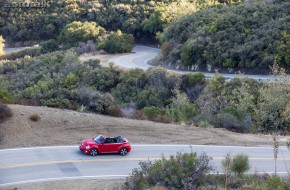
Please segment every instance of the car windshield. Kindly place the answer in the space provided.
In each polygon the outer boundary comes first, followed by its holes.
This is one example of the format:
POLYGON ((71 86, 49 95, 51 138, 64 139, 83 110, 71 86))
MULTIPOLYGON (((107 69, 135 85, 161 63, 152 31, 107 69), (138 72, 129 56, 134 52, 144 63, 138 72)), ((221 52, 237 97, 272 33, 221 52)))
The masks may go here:
POLYGON ((101 143, 104 139, 101 135, 98 136, 93 139, 96 143, 101 143))

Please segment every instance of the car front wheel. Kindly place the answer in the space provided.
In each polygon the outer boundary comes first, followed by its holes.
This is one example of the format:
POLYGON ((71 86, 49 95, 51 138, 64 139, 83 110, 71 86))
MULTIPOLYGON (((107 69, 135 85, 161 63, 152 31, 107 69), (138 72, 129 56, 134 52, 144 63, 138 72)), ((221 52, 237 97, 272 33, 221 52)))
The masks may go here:
POLYGON ((120 155, 125 156, 128 152, 126 148, 122 148, 120 151, 120 155))
POLYGON ((94 156, 98 155, 98 153, 97 149, 91 149, 90 153, 93 157, 94 156))

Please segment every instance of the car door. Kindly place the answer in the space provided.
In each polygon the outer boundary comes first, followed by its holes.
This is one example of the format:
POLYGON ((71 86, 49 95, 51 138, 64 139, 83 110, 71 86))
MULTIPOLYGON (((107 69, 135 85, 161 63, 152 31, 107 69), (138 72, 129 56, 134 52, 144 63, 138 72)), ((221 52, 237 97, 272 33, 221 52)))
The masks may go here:
POLYGON ((116 142, 112 142, 111 146, 112 150, 114 153, 118 153, 119 151, 119 149, 122 144, 123 143, 116 142))
POLYGON ((113 142, 108 139, 110 138, 106 138, 104 142, 100 145, 100 149, 101 153, 113 153, 117 152, 115 151, 115 147, 114 143, 111 143, 113 142))

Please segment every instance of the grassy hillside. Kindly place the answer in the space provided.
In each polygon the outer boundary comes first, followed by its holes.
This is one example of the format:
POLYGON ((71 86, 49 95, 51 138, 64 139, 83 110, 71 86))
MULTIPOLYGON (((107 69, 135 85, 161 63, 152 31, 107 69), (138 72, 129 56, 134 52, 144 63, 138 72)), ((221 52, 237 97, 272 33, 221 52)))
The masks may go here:
POLYGON ((190 68, 193 66, 196 68, 206 70, 211 68, 212 72, 216 68, 267 68, 275 62, 284 67, 290 67, 290 1, 276 0, 271 1, 264 0, 260 1, 249 1, 231 6, 217 6, 188 15, 169 26, 162 35, 162 55, 165 60, 174 64, 180 64, 190 68))

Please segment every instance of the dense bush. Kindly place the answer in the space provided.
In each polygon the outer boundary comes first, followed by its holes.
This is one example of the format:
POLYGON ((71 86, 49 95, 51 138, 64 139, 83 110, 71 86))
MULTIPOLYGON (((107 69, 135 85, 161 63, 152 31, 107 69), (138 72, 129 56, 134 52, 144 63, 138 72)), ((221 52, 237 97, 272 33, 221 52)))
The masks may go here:
POLYGON ((88 67, 89 67, 94 70, 94 69, 102 67, 100 65, 100 59, 90 59, 88 60, 83 62, 84 65, 88 67))
POLYGON ((76 93, 79 100, 81 104, 87 107, 87 110, 92 111, 96 113, 102 114, 109 115, 115 111, 116 111, 116 106, 114 100, 114 99, 111 94, 107 93, 103 93, 98 91, 91 90, 86 88, 79 88, 76 93))
POLYGON ((237 118, 233 115, 229 113, 219 113, 221 114, 217 114, 213 117, 212 117, 210 121, 215 127, 224 128, 232 131, 241 133, 248 132, 248 129, 244 127, 244 125, 239 122, 237 118))
POLYGON ((134 46, 134 39, 133 35, 129 34, 124 34, 116 32, 118 33, 109 35, 107 39, 101 43, 98 47, 100 49, 102 49, 109 53, 126 53, 131 52, 134 46))
POLYGON ((3 122, 11 117, 12 117, 13 114, 12 111, 7 105, 0 103, 0 123, 3 122))
POLYGON ((179 153, 175 156, 170 156, 169 160, 164 157, 160 160, 156 160, 154 163, 150 162, 140 162, 140 168, 132 170, 132 175, 127 179, 125 184, 124 189, 132 190, 137 189, 149 189, 156 185, 160 185, 165 187, 168 189, 195 189, 207 186, 208 180, 207 175, 212 169, 209 163, 209 157, 204 154, 198 155, 192 152, 190 153, 179 153))
POLYGON ((277 0, 271 1, 262 0, 264 1, 249 1, 232 6, 217 6, 186 16, 169 26, 162 35, 163 42, 167 44, 174 44, 166 52, 162 51, 165 58, 174 63, 181 59, 183 65, 191 67, 194 66, 204 70, 211 66, 217 67, 262 68, 267 68, 277 60, 281 66, 290 66, 289 57, 290 46, 289 42, 290 34, 289 24, 290 2, 277 0))
POLYGON ((99 26, 94 22, 86 22, 74 21, 74 22, 67 24, 62 31, 59 37, 60 42, 64 44, 68 47, 70 47, 77 46, 79 42, 86 42, 90 40, 95 41, 97 41, 97 38, 102 35, 106 32, 105 29, 100 26, 99 26))
POLYGON ((3 102, 8 103, 13 101, 14 99, 14 98, 6 89, 0 88, 0 102, 3 102))
POLYGON ((153 119, 159 115, 163 114, 162 113, 162 110, 160 108, 156 107, 144 107, 144 109, 143 109, 145 114, 148 118, 148 119, 152 120, 153 119))
POLYGON ((52 39, 50 40, 49 40, 43 43, 41 48, 41 52, 43 53, 47 53, 59 50, 59 46, 57 41, 53 39, 52 39))
POLYGON ((288 179, 288 183, 284 181, 280 177, 276 175, 271 175, 273 176, 269 176, 260 184, 259 185, 261 189, 269 190, 273 189, 282 190, 290 190, 290 183, 288 179))
POLYGON ((79 55, 84 53, 88 53, 93 52, 97 50, 97 47, 95 42, 91 40, 89 40, 85 43, 83 42, 79 42, 77 47, 74 48, 74 51, 79 55))
POLYGON ((281 190, 289 190, 290 186, 290 181, 286 178, 280 177, 277 175, 270 175, 266 173, 262 174, 244 174, 249 168, 247 155, 236 155, 233 161, 228 154, 224 163, 225 168, 225 174, 214 173, 209 163, 210 158, 204 155, 199 156, 195 153, 177 153, 177 155, 166 159, 164 157, 160 160, 144 162, 140 162, 140 167, 133 169, 131 176, 129 176, 123 186, 123 190, 144 189, 193 190, 228 189, 240 189, 247 190, 251 189, 260 190, 270 190, 274 189, 281 190), (231 172, 234 172, 240 175, 232 175, 231 172), (208 173, 212 171, 212 174, 208 173))

